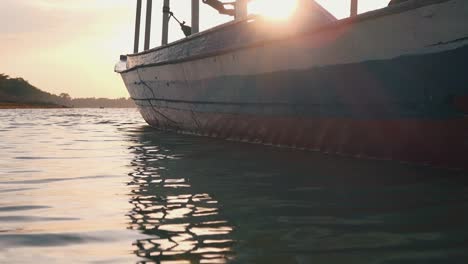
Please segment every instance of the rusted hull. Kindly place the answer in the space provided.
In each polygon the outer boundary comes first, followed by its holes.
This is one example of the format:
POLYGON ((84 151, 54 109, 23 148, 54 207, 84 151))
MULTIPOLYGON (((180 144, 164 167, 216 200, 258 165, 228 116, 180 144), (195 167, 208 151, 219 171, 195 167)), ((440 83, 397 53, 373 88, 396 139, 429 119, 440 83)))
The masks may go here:
POLYGON ((181 110, 159 108, 156 110, 149 106, 139 108, 146 121, 151 125, 158 128, 183 133, 200 135, 231 140, 304 149, 354 157, 384 159, 416 163, 444 167, 468 169, 468 117, 446 120, 360 120, 345 118, 310 118, 276 117, 213 113, 197 113, 181 110), (172 121, 177 119, 180 123, 172 121), (184 127, 179 126, 183 123, 184 127))
MULTIPOLYGON (((468 67, 468 46, 436 53, 401 57, 389 60, 330 66, 319 69, 314 68, 302 71, 278 72, 273 74, 242 77, 224 77, 222 81, 208 78, 201 83, 187 85, 191 88, 183 95, 190 100, 169 100, 157 97, 168 94, 160 91, 177 90, 177 84, 163 85, 147 98, 134 98, 145 120, 151 125, 160 129, 232 140, 298 148, 356 157, 394 160, 443 167, 468 169, 468 77, 463 73, 468 67), (224 99, 208 101, 203 99, 216 94, 225 95, 224 99), (232 83, 244 85, 236 93, 232 93, 232 83), (349 89, 348 82, 354 85, 349 89)), ((141 82, 128 91, 133 95, 146 91, 153 91, 146 82, 141 82)))

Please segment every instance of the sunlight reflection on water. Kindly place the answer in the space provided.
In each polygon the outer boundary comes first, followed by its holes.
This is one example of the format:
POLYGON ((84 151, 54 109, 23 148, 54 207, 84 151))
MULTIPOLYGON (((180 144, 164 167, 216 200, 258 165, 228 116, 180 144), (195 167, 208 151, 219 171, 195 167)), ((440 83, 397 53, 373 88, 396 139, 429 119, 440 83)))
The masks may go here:
POLYGON ((466 174, 380 161, 362 161, 291 150, 287 150, 158 132, 145 124, 135 109, 65 109, 61 110, 0 110, 0 263, 195 263, 445 263, 468 263, 468 225, 468 188, 466 174))
POLYGON ((131 220, 131 229, 139 230, 152 238, 138 240, 135 244, 138 249, 134 253, 141 257, 159 261, 170 260, 185 260, 191 263, 225 263, 232 255, 232 241, 230 237, 233 227, 219 215, 217 204, 209 194, 203 193, 194 193, 186 178, 170 178, 178 175, 169 175, 164 167, 157 167, 160 162, 166 159, 178 160, 178 156, 163 154, 165 151, 156 147, 138 146, 133 148, 135 156, 132 164, 135 172, 129 174, 133 179, 129 184, 132 188, 132 195, 130 201, 134 206, 133 210, 128 214, 131 220))

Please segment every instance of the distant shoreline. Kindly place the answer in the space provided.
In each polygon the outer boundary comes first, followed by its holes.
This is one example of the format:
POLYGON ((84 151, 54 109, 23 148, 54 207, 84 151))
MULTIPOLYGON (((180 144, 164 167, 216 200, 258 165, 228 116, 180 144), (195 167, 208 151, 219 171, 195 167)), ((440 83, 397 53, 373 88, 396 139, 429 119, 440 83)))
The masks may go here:
POLYGON ((23 103, 14 103, 0 102, 0 109, 58 109, 67 108, 69 107, 59 105, 51 104, 43 104, 23 103))
POLYGON ((57 95, 45 92, 32 85, 27 81, 21 78, 12 78, 5 74, 0 73, 0 109, 56 109, 79 108, 135 108, 136 106, 131 98, 124 98, 124 97, 112 99, 106 98, 97 98, 93 97, 87 98, 72 98, 68 93, 63 93, 57 95))

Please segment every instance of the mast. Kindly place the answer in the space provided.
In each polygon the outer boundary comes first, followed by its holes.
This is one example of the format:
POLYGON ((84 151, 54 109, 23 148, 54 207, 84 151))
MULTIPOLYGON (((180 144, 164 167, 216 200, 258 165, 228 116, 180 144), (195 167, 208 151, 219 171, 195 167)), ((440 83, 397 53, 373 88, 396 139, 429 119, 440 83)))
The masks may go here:
POLYGON ((135 29, 134 49, 134 53, 138 53, 139 49, 140 30, 141 15, 142 1, 143 0, 137 0, 136 16, 135 29))
POLYGON ((162 33, 161 44, 164 45, 168 44, 168 35, 170 15, 170 0, 164 0, 163 11, 162 33))
POLYGON ((192 29, 192 34, 198 33, 199 31, 199 13, 200 15, 199 6, 200 0, 192 0, 192 21, 191 25, 192 29))
POLYGON ((151 25, 152 6, 152 0, 147 0, 146 18, 145 37, 144 50, 148 50, 150 46, 151 25))
POLYGON ((242 19, 247 17, 248 15, 248 10, 247 5, 248 7, 248 0, 237 0, 235 4, 235 19, 242 19))
POLYGON ((357 15, 358 13, 358 0, 351 0, 351 5, 350 16, 352 17, 357 15))

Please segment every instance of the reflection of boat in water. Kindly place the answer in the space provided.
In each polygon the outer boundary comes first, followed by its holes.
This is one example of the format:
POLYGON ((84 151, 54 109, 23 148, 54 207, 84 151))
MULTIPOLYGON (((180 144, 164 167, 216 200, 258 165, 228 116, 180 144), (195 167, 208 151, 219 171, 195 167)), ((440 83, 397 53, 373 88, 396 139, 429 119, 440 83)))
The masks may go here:
MULTIPOLYGON (((235 140, 302 148, 359 157, 369 157, 431 164, 439 166, 468 168, 468 79, 464 72, 468 67, 468 2, 464 0, 410 0, 347 19, 337 21, 314 1, 302 0, 300 8, 294 19, 281 25, 253 17, 246 18, 241 15, 234 21, 161 47, 122 57, 116 67, 146 121, 157 128, 235 140)), ((166 5, 164 25, 165 33, 170 13, 166 5)), ((237 8, 242 11, 243 1, 237 1, 237 8)))
POLYGON ((345 263, 373 264, 378 263, 465 263, 468 258, 466 247, 468 232, 466 227, 468 199, 466 194, 467 182, 463 172, 454 172, 382 161, 355 160, 311 153, 225 142, 209 139, 159 132, 149 128, 131 132, 130 139, 134 155, 129 186, 132 191, 129 197, 132 208, 129 214, 129 227, 148 236, 133 243, 136 255, 159 264, 169 261, 183 263, 314 263, 318 264, 345 263))
POLYGON ((132 210, 128 215, 131 221, 130 229, 140 230, 152 238, 142 239, 135 242, 136 249, 135 254, 140 257, 157 261, 157 263, 164 263, 164 261, 177 260, 191 261, 188 263, 225 263, 232 255, 232 249, 233 241, 230 236, 233 227, 219 215, 218 202, 205 192, 198 193, 183 175, 169 175, 161 165, 166 161, 177 157, 167 154, 157 146, 146 146, 134 147, 135 158, 133 164, 135 171, 130 174, 132 181, 128 184, 133 187, 130 203, 134 206, 132 210))

